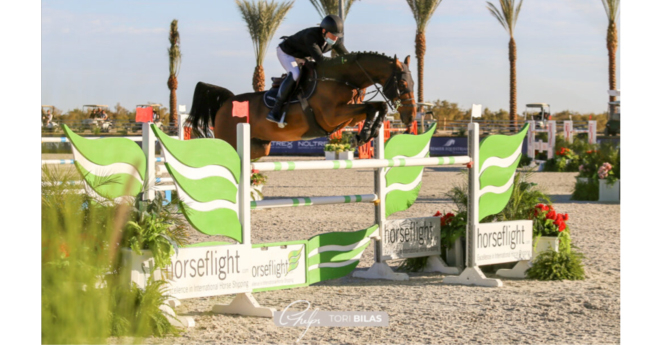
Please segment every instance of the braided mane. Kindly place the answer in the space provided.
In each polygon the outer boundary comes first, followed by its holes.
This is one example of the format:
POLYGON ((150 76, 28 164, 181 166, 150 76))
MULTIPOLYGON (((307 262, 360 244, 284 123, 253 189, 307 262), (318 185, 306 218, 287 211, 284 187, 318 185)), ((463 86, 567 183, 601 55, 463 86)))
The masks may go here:
POLYGON ((331 66, 345 64, 354 62, 360 55, 365 56, 365 55, 369 56, 384 57, 390 60, 394 60, 394 58, 388 56, 383 53, 372 51, 366 52, 368 51, 358 52, 351 52, 347 54, 324 60, 322 63, 323 66, 331 66))

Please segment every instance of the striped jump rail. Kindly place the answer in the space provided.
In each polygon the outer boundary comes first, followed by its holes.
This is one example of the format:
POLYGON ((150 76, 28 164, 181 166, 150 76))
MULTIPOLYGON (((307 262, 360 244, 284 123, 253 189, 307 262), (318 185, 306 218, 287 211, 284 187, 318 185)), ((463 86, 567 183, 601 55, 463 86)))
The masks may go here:
MULTIPOLYGON (((84 137, 87 139, 92 139, 115 138, 123 138, 138 142, 144 141, 142 136, 129 136, 125 137, 121 136, 96 136, 94 137, 84 137)), ((41 143, 68 143, 70 142, 67 137, 41 137, 41 143)), ((178 136, 169 136, 172 138, 178 139, 178 136)))
MULTIPOLYGON (((58 160, 42 160, 41 163, 43 165, 70 165, 74 164, 75 160, 73 159, 62 159, 58 160)), ((156 157, 155 160, 157 162, 165 162, 164 158, 162 157, 156 157)))
POLYGON ((295 161, 273 162, 257 162, 251 164, 252 169, 256 169, 260 171, 282 171, 315 170, 328 170, 382 168, 391 167, 430 166, 467 164, 471 162, 470 156, 452 156, 450 157, 403 158, 385 159, 353 160, 335 160, 313 161, 295 161))
POLYGON ((333 196, 309 197, 289 198, 251 201, 251 210, 258 210, 270 208, 287 207, 298 207, 320 205, 342 204, 355 203, 373 203, 378 201, 378 196, 375 194, 365 194, 361 195, 333 196))

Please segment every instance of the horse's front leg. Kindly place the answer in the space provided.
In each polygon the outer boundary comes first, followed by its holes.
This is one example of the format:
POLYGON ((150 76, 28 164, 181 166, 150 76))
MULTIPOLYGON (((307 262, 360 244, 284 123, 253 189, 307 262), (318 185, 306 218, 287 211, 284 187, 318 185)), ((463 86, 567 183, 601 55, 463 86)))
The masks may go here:
POLYGON ((373 102, 369 104, 371 104, 374 108, 378 115, 375 119, 371 129, 370 134, 367 140, 378 137, 379 130, 382 125, 383 121, 385 118, 388 111, 388 107, 386 102, 373 102))

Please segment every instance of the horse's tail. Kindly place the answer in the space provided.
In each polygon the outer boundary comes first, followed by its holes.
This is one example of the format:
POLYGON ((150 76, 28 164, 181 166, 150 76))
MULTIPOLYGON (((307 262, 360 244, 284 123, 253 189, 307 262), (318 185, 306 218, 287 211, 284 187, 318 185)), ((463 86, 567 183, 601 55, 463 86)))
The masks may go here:
POLYGON ((194 91, 193 100, 188 121, 193 129, 193 133, 198 137, 212 137, 210 128, 213 124, 214 119, 217 112, 225 101, 234 96, 232 92, 224 88, 210 84, 198 82, 194 91))

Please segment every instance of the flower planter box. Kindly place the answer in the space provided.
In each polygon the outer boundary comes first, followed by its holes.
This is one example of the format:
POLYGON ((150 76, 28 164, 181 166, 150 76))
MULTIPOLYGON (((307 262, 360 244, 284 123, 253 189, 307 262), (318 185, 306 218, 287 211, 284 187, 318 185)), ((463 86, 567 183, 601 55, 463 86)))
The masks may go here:
POLYGON ((251 200, 256 201, 263 200, 262 190, 264 185, 262 184, 260 185, 251 185, 250 193, 251 197, 251 200))
POLYGON ((354 152, 352 151, 343 151, 345 152, 340 152, 337 154, 339 160, 353 160, 354 156, 354 152))
POLYGON ((533 253, 532 259, 536 258, 537 255, 543 252, 548 250, 552 250, 558 253, 559 247, 559 238, 552 236, 542 236, 536 240, 535 245, 536 247, 533 253))
POLYGON ((589 183, 591 179, 587 177, 576 177, 577 182, 580 183, 589 183))
POLYGON ((521 260, 511 269, 501 269, 496 272, 497 275, 507 278, 522 279, 526 278, 526 272, 531 266, 532 262, 537 255, 548 250, 559 251, 559 237, 543 236, 540 237, 534 237, 534 249, 532 255, 532 260, 521 260))
POLYGON ((609 202, 620 203, 620 181, 618 180, 612 185, 608 185, 605 179, 599 179, 599 202, 609 202))
POLYGON ((336 160, 337 158, 337 153, 334 151, 324 151, 325 153, 325 160, 336 160))

